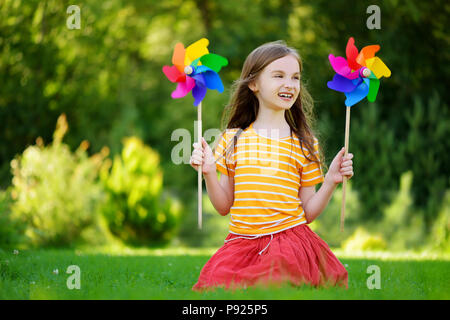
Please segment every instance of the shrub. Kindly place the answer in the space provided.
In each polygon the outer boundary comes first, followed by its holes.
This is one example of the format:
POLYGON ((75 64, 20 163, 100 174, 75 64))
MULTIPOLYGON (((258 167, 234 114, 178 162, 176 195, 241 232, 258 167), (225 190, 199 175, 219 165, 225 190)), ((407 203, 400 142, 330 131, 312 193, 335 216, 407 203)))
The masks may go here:
POLYGON ((95 155, 89 158, 86 153, 88 142, 84 141, 73 154, 67 145, 63 144, 62 140, 68 128, 66 118, 63 114, 58 119, 53 141, 51 145, 45 147, 42 139, 37 138, 37 144, 29 147, 11 162, 13 176, 11 193, 13 201, 11 206, 12 216, 24 224, 27 243, 38 246, 68 246, 78 239, 83 229, 94 224, 97 208, 103 197, 102 187, 98 182, 98 172, 107 151, 95 155))
POLYGON ((430 243, 432 248, 440 250, 446 252, 450 252, 450 190, 447 188, 441 210, 438 216, 434 223, 430 237, 430 243))
POLYGON ((381 235, 375 235, 371 234, 363 228, 359 226, 356 230, 353 235, 343 242, 342 247, 343 249, 351 251, 358 250, 385 250, 387 245, 385 241, 381 235))
POLYGON ((146 244, 158 242, 168 242, 175 234, 181 211, 181 206, 179 202, 162 190, 163 174, 159 166, 159 155, 135 136, 123 139, 123 149, 120 156, 115 156, 114 161, 106 161, 100 175, 108 198, 102 209, 112 233, 130 244, 146 244))
POLYGON ((9 189, 4 191, 0 191, 0 244, 2 247, 7 246, 18 244, 22 239, 23 231, 23 226, 11 217, 11 212, 10 208, 12 203, 11 195, 9 189))

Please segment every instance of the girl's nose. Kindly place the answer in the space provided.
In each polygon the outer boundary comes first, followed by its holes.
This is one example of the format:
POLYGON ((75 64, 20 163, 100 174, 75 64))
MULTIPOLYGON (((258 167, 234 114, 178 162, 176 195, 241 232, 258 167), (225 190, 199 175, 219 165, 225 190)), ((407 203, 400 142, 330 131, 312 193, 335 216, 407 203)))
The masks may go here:
POLYGON ((284 87, 287 91, 293 91, 295 87, 294 85, 290 84, 285 84, 284 87))

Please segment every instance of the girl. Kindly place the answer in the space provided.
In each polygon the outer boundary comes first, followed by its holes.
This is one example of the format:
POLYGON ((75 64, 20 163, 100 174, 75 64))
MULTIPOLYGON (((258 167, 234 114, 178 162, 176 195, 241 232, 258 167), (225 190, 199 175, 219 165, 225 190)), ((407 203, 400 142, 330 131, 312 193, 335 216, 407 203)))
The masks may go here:
POLYGON ((302 62, 297 51, 280 41, 265 44, 255 49, 246 59, 240 78, 234 85, 234 90, 229 104, 223 115, 229 114, 229 120, 214 153, 203 138, 201 147, 195 142, 190 164, 197 171, 200 162, 211 202, 221 216, 230 213, 230 230, 224 244, 211 258, 202 269, 197 283, 192 288, 197 291, 218 287, 235 288, 263 284, 279 284, 288 281, 296 285, 307 284, 317 286, 333 285, 348 288, 348 276, 345 268, 330 250, 327 244, 306 225, 317 218, 327 205, 337 185, 343 181, 343 176, 353 177, 352 154, 344 155, 344 147, 336 154, 324 178, 322 172, 323 154, 311 129, 313 101, 301 81, 302 62), (223 174, 219 182, 216 170, 223 174), (314 186, 323 183, 317 193, 314 186))

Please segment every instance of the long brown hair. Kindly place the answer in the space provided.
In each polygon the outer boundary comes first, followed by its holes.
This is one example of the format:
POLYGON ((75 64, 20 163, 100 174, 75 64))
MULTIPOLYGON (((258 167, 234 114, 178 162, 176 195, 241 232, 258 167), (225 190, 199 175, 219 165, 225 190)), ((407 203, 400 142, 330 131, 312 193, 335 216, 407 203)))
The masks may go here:
MULTIPOLYGON (((221 126, 226 129, 239 129, 233 138, 233 143, 228 146, 222 155, 228 159, 237 142, 239 136, 251 123, 255 121, 259 110, 259 102, 253 91, 249 88, 249 84, 254 81, 267 65, 280 58, 291 55, 297 58, 301 74, 302 70, 302 61, 296 49, 287 46, 284 41, 280 40, 264 44, 255 49, 249 54, 244 63, 240 78, 233 83, 231 98, 222 115, 221 126)), ((319 143, 319 148, 318 157, 314 153, 314 137, 319 136, 311 129, 315 122, 313 110, 314 103, 302 80, 300 80, 300 93, 296 100, 290 109, 285 111, 285 118, 290 127, 291 137, 294 133, 298 137, 303 155, 310 161, 318 162, 321 166, 326 167, 322 150, 319 143), (303 151, 303 146, 307 149, 311 158, 308 158, 303 151)))

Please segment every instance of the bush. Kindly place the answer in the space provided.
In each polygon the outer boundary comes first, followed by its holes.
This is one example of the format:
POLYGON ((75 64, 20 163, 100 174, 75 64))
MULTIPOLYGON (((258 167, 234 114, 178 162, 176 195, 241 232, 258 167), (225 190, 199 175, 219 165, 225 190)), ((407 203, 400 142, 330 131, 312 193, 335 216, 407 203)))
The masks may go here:
POLYGON ((363 228, 359 227, 350 238, 343 242, 342 247, 345 250, 351 251, 364 250, 383 250, 387 248, 386 242, 381 235, 373 235, 371 234, 363 228))
POLYGON ((85 140, 73 154, 67 145, 63 144, 62 140, 68 128, 65 116, 63 115, 58 118, 57 127, 54 133, 54 140, 52 144, 46 147, 41 139, 37 138, 37 144, 29 147, 21 155, 16 157, 11 163, 13 174, 11 195, 14 201, 11 206, 12 216, 24 224, 28 244, 39 246, 67 246, 79 239, 80 235, 85 228, 95 224, 97 208, 103 197, 102 187, 98 182, 98 173, 107 151, 89 158, 85 152, 89 145, 85 140))
POLYGON ((23 231, 23 226, 16 221, 12 219, 11 214, 10 208, 12 203, 11 195, 9 189, 4 191, 0 191, 0 246, 11 246, 17 244, 22 240, 23 231))
POLYGON ((107 195, 106 202, 102 209, 112 233, 130 244, 146 244, 159 242, 166 243, 174 236, 179 220, 181 209, 181 204, 167 193, 162 191, 163 174, 159 166, 159 155, 136 137, 123 138, 124 146, 120 156, 115 156, 114 161, 106 161, 100 175, 107 195))
POLYGON ((404 167, 408 167, 413 173, 414 177, 411 187, 411 191, 414 201, 414 205, 422 209, 425 225, 428 232, 431 231, 431 227, 439 214, 439 210, 444 200, 445 192, 449 187, 450 179, 450 175, 448 163, 450 162, 449 152, 450 146, 450 134, 449 109, 448 105, 436 91, 426 100, 414 95, 414 104, 405 115, 409 126, 406 131, 408 135, 404 145, 405 163, 404 167))
POLYGON ((345 213, 344 232, 340 232, 340 219, 343 193, 342 186, 336 188, 327 206, 317 219, 312 222, 309 226, 332 247, 339 247, 344 240, 349 237, 362 222, 363 210, 359 197, 359 193, 355 189, 353 183, 353 178, 347 182, 346 191, 346 206, 345 213))
POLYGON ((437 218, 434 223, 430 237, 430 243, 432 248, 440 250, 444 252, 450 252, 450 190, 447 188, 441 210, 437 218))
MULTIPOLYGON (((181 243, 187 246, 202 247, 218 247, 222 246, 229 232, 229 224, 230 218, 229 214, 225 216, 221 216, 214 207, 210 200, 206 190, 203 190, 202 203, 202 229, 198 229, 198 203, 194 200, 189 201, 184 212, 182 223, 178 236, 181 243)), ((192 192, 191 199, 197 199, 197 193, 195 189, 195 192, 192 192)))

